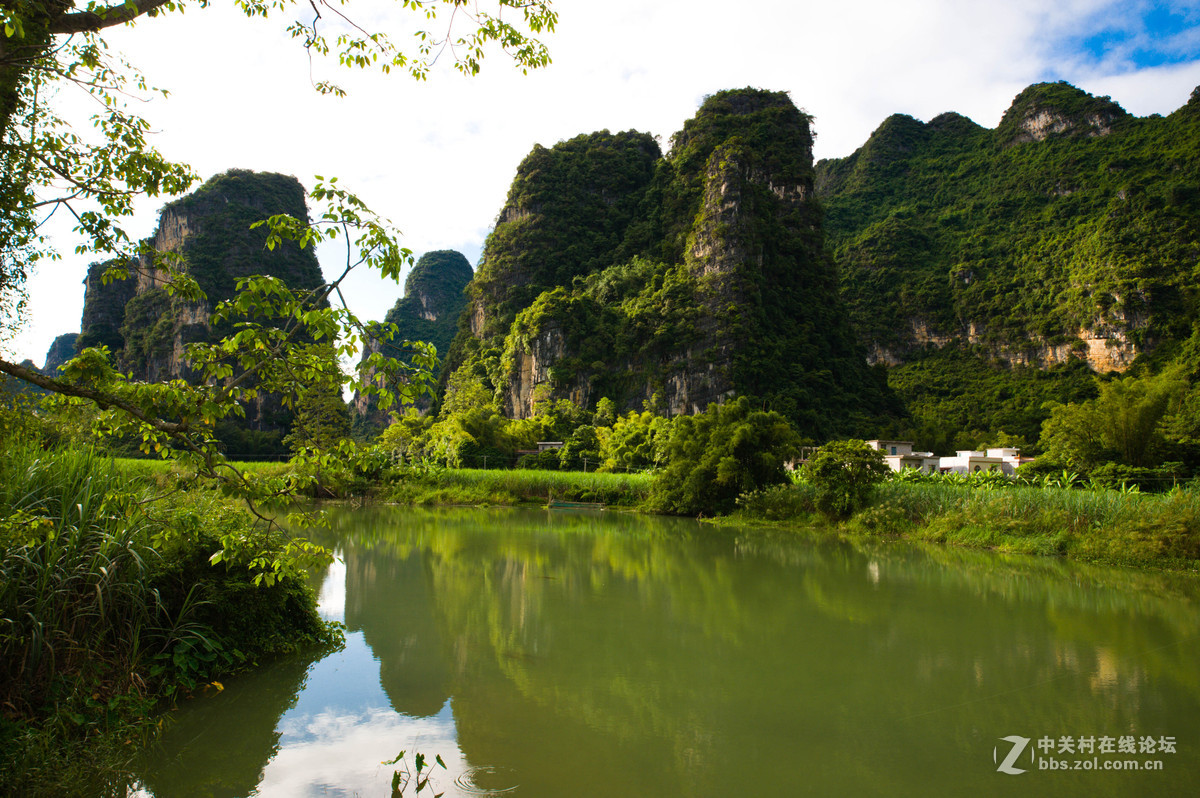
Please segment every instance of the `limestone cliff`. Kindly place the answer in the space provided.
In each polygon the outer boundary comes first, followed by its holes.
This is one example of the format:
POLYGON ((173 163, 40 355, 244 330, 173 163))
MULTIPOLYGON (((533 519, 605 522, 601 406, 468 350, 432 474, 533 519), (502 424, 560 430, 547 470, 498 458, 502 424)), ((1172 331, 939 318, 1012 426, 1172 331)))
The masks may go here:
POLYGON ((818 164, 817 188, 827 210, 827 228, 853 321, 873 361, 896 366, 948 345, 973 350, 991 361, 1045 368, 1081 359, 1098 372, 1123 371, 1143 352, 1190 330, 1191 272, 1200 243, 1195 222, 1200 205, 1200 158, 1193 144, 1200 132, 1196 100, 1168 117, 1134 118, 1107 97, 1095 97, 1065 83, 1031 85, 1016 97, 996 130, 985 129, 956 114, 944 114, 926 123, 899 114, 888 118, 855 154, 818 164))
MULTIPOLYGON (((467 260, 461 253, 451 250, 426 252, 416 263, 405 280, 404 295, 385 316, 384 323, 396 325, 396 332, 390 341, 370 337, 365 344, 362 360, 376 351, 403 360, 407 354, 404 341, 421 341, 433 344, 440 358, 444 358, 457 330, 457 322, 466 305, 464 290, 472 278, 473 272, 467 260)), ((379 411, 375 398, 355 394, 351 407, 356 428, 363 431, 378 430, 387 423, 389 413, 379 411)), ((377 379, 382 387, 388 387, 387 380, 372 371, 364 375, 369 379, 377 379)), ((429 405, 427 400, 418 404, 423 408, 429 405)), ((400 409, 393 404, 392 411, 400 409)))
POLYGON ((692 413, 735 395, 751 395, 783 412, 813 434, 848 429, 869 416, 891 410, 886 390, 868 367, 840 308, 835 271, 824 251, 820 209, 814 201, 810 121, 785 94, 749 89, 714 94, 672 139, 671 154, 646 165, 655 152, 639 134, 596 134, 533 152, 523 167, 486 248, 478 276, 467 291, 473 298, 453 354, 454 366, 486 374, 505 413, 516 418, 534 414, 540 402, 565 398, 588 407, 604 396, 629 410, 650 403, 671 414, 692 413), (614 181, 613 163, 625 165, 624 180, 614 181))
MULTIPOLYGON (((198 190, 166 206, 161 213, 158 228, 147 242, 151 251, 180 257, 180 267, 197 280, 206 299, 193 303, 167 294, 165 287, 170 271, 150 253, 127 265, 128 278, 104 284, 101 277, 110 264, 96 264, 89 268, 78 348, 100 344, 108 345, 119 367, 137 379, 149 381, 174 378, 193 379, 186 357, 187 344, 211 339, 222 331, 213 331, 208 320, 216 303, 233 296, 237 279, 258 274, 277 276, 294 289, 313 289, 324 283, 313 251, 287 243, 269 252, 264 246, 266 230, 251 230, 251 224, 273 214, 287 213, 307 220, 304 189, 294 177, 234 169, 209 180, 198 190)), ((291 416, 274 396, 262 395, 248 405, 245 427, 272 435, 276 445, 291 416)))
POLYGON ((1068 137, 1081 138, 1108 135, 1131 115, 1108 97, 1094 97, 1065 82, 1034 84, 1020 93, 1014 100, 997 129, 997 140, 1004 146, 1043 141, 1051 137, 1068 137))
POLYGON ((630 224, 634 221, 661 154, 652 136, 632 131, 614 134, 604 131, 563 141, 550 149, 537 145, 520 165, 495 227, 486 242, 480 268, 469 289, 471 330, 476 337, 491 338, 505 333, 519 311, 530 304, 542 292, 612 265, 630 224))
POLYGON ((43 372, 50 375, 54 375, 60 366, 75 356, 76 352, 76 343, 79 333, 66 333, 55 338, 47 352, 43 372))
POLYGON ((123 351, 124 343, 120 330, 124 322, 125 306, 137 294, 138 286, 133 279, 103 281, 104 274, 113 264, 109 262, 91 264, 85 279, 85 297, 81 321, 81 331, 76 342, 77 350, 95 346, 107 346, 113 353, 123 351))

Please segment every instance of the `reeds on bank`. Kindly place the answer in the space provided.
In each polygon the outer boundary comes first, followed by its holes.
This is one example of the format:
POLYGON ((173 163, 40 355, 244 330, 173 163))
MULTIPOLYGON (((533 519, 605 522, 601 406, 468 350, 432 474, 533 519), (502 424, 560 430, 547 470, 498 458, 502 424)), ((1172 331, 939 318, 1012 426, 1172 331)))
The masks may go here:
POLYGON ((112 461, 87 450, 45 449, 33 442, 9 445, 0 461, 0 690, 8 707, 30 710, 45 702, 69 703, 81 697, 71 694, 76 687, 91 690, 87 697, 125 693, 132 687, 137 661, 144 656, 150 630, 164 624, 163 607, 148 578, 155 552, 148 546, 137 484, 119 473, 112 461), (68 682, 58 677, 71 673, 68 682))
MULTIPOLYGON (((837 525, 841 531, 856 535, 923 541, 1041 555, 1059 555, 1074 559, 1120 565, 1193 570, 1200 568, 1200 489, 1179 486, 1165 493, 1144 493, 1068 483, 1033 485, 1007 480, 930 479, 919 480, 892 479, 878 485, 869 503, 837 525)), ((738 503, 744 517, 778 522, 819 523, 812 486, 802 482, 794 485, 779 486, 742 497, 738 503)))

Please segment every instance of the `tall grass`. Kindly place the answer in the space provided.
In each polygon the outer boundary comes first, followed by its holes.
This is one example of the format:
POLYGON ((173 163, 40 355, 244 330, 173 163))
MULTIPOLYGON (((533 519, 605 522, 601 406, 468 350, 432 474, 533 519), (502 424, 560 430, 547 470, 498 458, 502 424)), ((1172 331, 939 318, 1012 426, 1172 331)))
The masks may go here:
POLYGON ((32 710, 47 701, 71 703, 76 689, 113 695, 129 690, 137 661, 145 654, 146 630, 162 625, 162 605, 148 580, 156 554, 145 542, 145 520, 138 507, 139 496, 111 462, 91 452, 66 449, 47 451, 30 442, 8 446, 0 460, 0 683, 4 702, 17 709, 32 710), (67 682, 57 677, 64 674, 97 676, 101 683, 74 678, 67 682))
POLYGON ((226 562, 214 567, 209 558, 227 536, 247 535, 252 527, 245 509, 214 491, 162 491, 166 468, 127 466, 90 451, 43 447, 39 440, 5 440, 0 470, 0 785, 12 794, 101 794, 94 781, 96 772, 112 774, 114 794, 123 794, 120 757, 133 749, 120 743, 148 731, 155 703, 203 686, 207 681, 264 655, 334 642, 334 632, 319 620, 310 588, 299 579, 281 579, 269 587, 256 586, 250 566, 226 562))
MULTIPOLYGON (((1200 490, 1177 489, 1161 495, 1106 489, 1019 485, 1006 480, 1002 485, 945 480, 891 480, 878 486, 870 503, 838 527, 851 534, 917 540, 1033 554, 1056 555, 1093 562, 1192 570, 1200 569, 1200 490)), ((738 500, 743 513, 753 519, 812 523, 815 509, 810 486, 803 483, 750 494, 738 500)))
POLYGON ((535 501, 544 503, 550 499, 567 501, 594 502, 618 506, 635 506, 646 498, 652 478, 649 474, 631 473, 578 472, 538 470, 433 469, 424 473, 407 475, 383 494, 384 498, 405 503, 420 503, 506 504, 535 501))
POLYGON ((881 486, 874 503, 849 522, 855 531, 1037 554, 1055 554, 1083 560, 1131 565, 1195 569, 1200 563, 1200 493, 1179 488, 1163 495, 1100 489, 1018 487, 996 490, 937 484, 891 482, 881 486))

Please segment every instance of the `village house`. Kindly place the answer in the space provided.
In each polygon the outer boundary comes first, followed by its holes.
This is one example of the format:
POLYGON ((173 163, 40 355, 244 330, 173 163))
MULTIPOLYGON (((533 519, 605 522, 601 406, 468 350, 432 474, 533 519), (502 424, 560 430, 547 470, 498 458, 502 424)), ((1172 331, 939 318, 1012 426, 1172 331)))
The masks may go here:
POLYGON ((1014 475, 1017 467, 1029 458, 1022 459, 1017 448, 992 448, 985 451, 959 450, 954 456, 939 457, 930 452, 912 452, 912 442, 904 441, 871 440, 867 442, 870 447, 883 453, 885 460, 891 469, 897 472, 909 468, 916 468, 929 473, 956 473, 966 475, 982 472, 998 472, 1010 477, 1014 475))
POLYGON ((930 473, 937 473, 939 466, 939 458, 929 452, 913 452, 912 443, 908 441, 871 440, 866 443, 872 448, 882 452, 885 460, 893 471, 899 472, 904 469, 914 468, 930 473))

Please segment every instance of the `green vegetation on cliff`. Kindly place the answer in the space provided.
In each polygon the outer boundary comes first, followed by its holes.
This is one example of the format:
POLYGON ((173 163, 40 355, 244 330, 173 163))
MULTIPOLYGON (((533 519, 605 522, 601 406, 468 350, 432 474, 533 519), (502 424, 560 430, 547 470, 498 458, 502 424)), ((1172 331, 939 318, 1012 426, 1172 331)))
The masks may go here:
POLYGON ((826 229, 839 266, 844 293, 862 337, 877 347, 904 356, 922 345, 915 322, 929 335, 996 346, 1014 352, 1074 341, 1081 331, 1119 332, 1140 347, 1190 330, 1179 325, 1193 310, 1192 273, 1200 243, 1193 221, 1200 210, 1200 154, 1192 144, 1200 134, 1200 97, 1166 118, 1132 119, 1113 104, 1062 84, 1042 84, 1023 91, 994 132, 947 113, 925 124, 904 116, 889 117, 862 148, 848 158, 818 163, 818 191, 827 211, 826 229))
MULTIPOLYGON (((118 368, 143 381, 198 378, 185 353, 188 345, 208 343, 235 332, 235 326, 246 317, 213 325, 209 316, 219 304, 235 298, 238 281, 260 274, 276 278, 300 295, 319 290, 324 281, 313 250, 288 240, 268 249, 266 228, 252 225, 270 216, 284 213, 305 221, 308 217, 304 189, 294 177, 234 169, 214 177, 192 193, 166 206, 160 214, 159 230, 143 244, 143 254, 131 263, 128 278, 104 281, 104 273, 114 262, 94 264, 89 271, 77 350, 105 345, 118 368), (178 270, 196 281, 204 296, 199 300, 168 291, 170 276, 150 251, 179 255, 178 270)), ((245 417, 223 420, 217 427, 218 436, 236 457, 277 456, 287 451, 282 442, 294 414, 279 395, 263 393, 244 403, 245 417)))
MULTIPOLYGON (((449 249, 427 252, 416 262, 405 281, 404 296, 389 310, 380 326, 370 330, 359 362, 365 361, 372 352, 382 352, 403 362, 410 362, 412 354, 405 342, 419 341, 431 344, 444 363, 458 329, 458 321, 466 305, 465 289, 474 274, 467 260, 461 253, 449 249)), ((379 409, 377 398, 356 396, 353 404, 355 431, 360 437, 378 434, 387 423, 388 415, 379 409)), ((390 387, 403 376, 372 373, 372 378, 390 387)), ((426 406, 424 399, 419 406, 426 406)))
POLYGON ((996 130, 983 129, 958 114, 943 114, 925 124, 904 115, 891 116, 851 157, 818 163, 816 187, 826 211, 826 232, 839 269, 842 293, 860 337, 875 358, 900 366, 890 369, 890 381, 914 417, 893 431, 937 449, 957 436, 981 438, 1002 430, 1034 444, 1052 401, 1066 404, 1097 395, 1086 371, 1072 364, 1088 363, 1100 374, 1127 368, 1138 357, 1189 336, 1197 315, 1200 197, 1200 91, 1169 117, 1134 118, 1110 101, 1059 83, 1030 86, 1017 97, 996 130))
POLYGON ((467 260, 461 253, 451 250, 426 252, 415 264, 405 282, 404 296, 386 314, 383 324, 393 324, 396 328, 391 346, 385 343, 385 349, 393 349, 392 356, 401 357, 399 345, 404 341, 423 341, 434 345, 439 356, 444 358, 457 332, 457 322, 466 303, 464 291, 474 274, 467 260))
POLYGON ((822 436, 868 427, 897 411, 878 371, 870 369, 839 304, 836 273, 825 253, 820 209, 813 200, 810 121, 784 93, 745 89, 713 94, 673 138, 670 155, 659 159, 657 146, 646 134, 601 132, 535 150, 522 165, 487 246, 449 363, 482 379, 506 415, 536 416, 538 403, 567 398, 589 410, 604 396, 625 412, 648 404, 667 414, 693 414, 734 395, 749 396, 786 416, 807 435, 822 436))
POLYGON ((238 278, 267 274, 279 278, 295 291, 313 290, 324 282, 312 248, 301 249, 295 242, 284 242, 269 251, 266 247, 267 231, 265 227, 251 228, 255 223, 275 214, 289 214, 300 219, 308 219, 304 188, 294 176, 234 169, 213 177, 195 191, 164 207, 162 220, 183 219, 187 227, 181 250, 188 274, 196 280, 212 305, 233 296, 238 278))
POLYGON ((519 311, 530 304, 542 291, 569 285, 575 277, 587 275, 613 263, 613 255, 623 239, 660 156, 659 147, 649 134, 628 131, 614 134, 604 131, 563 141, 550 149, 537 145, 519 167, 505 205, 485 246, 481 267, 470 289, 472 300, 482 303, 485 317, 484 336, 503 335, 519 311))

